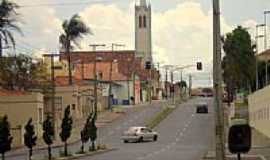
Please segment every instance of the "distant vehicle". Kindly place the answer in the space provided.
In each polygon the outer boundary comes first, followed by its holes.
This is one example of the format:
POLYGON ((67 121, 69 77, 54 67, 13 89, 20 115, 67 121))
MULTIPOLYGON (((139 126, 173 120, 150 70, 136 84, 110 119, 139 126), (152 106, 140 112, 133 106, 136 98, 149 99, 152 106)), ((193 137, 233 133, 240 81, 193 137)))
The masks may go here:
POLYGON ((203 89, 202 90, 202 96, 205 97, 213 97, 213 90, 210 88, 205 88, 203 89))
POLYGON ((196 107, 196 113, 208 113, 208 104, 206 103, 199 103, 201 104, 197 104, 196 107))
POLYGON ((128 130, 123 133, 122 139, 124 142, 125 143, 131 142, 135 142, 152 141, 157 141, 158 137, 158 133, 153 131, 150 129, 146 127, 130 127, 128 130))

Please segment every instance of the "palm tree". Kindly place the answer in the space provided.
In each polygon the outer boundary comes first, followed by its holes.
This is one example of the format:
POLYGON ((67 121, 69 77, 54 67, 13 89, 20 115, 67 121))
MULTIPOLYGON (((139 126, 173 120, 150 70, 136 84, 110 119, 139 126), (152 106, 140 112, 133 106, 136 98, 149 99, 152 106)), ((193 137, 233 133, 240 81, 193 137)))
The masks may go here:
POLYGON ((79 46, 78 40, 82 39, 82 36, 88 34, 92 34, 92 33, 89 27, 87 27, 83 21, 82 21, 80 16, 78 14, 74 14, 70 20, 65 20, 62 25, 64 32, 65 33, 61 34, 59 40, 61 45, 62 45, 61 49, 63 49, 67 55, 68 61, 69 79, 69 84, 72 85, 72 81, 71 62, 71 57, 70 50, 74 49, 71 43, 76 44, 74 45, 79 46))
POLYGON ((4 41, 6 45, 7 44, 12 44, 13 48, 15 48, 15 40, 12 34, 12 31, 16 31, 20 33, 22 33, 20 28, 16 25, 18 13, 17 14, 16 10, 19 6, 16 3, 10 2, 7 0, 1 0, 0 5, 0 57, 2 57, 3 43, 4 41))

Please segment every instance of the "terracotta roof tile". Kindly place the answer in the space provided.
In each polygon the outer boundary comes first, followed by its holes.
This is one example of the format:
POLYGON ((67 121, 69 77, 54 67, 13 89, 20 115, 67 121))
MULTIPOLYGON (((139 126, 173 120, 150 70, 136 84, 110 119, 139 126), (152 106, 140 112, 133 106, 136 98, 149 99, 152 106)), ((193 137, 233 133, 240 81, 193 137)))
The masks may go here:
POLYGON ((0 89, 0 96, 20 96, 27 95, 27 92, 21 91, 14 91, 10 90, 0 89))

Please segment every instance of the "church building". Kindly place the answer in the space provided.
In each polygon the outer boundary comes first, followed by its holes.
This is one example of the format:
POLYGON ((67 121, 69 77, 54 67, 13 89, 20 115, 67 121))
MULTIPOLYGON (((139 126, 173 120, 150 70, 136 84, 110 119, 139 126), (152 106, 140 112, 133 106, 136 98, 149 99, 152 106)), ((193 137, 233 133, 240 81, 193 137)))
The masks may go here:
POLYGON ((151 31, 152 33, 151 24, 151 4, 146 2, 146 0, 140 0, 140 3, 135 5, 135 46, 136 56, 139 57, 143 58, 144 62, 152 62, 153 58, 152 57, 152 38, 151 31))

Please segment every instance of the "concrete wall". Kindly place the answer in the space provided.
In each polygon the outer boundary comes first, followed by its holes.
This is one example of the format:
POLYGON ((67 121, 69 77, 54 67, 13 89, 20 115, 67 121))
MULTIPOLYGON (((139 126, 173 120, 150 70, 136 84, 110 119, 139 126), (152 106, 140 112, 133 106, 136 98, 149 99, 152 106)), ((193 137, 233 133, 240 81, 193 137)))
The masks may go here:
POLYGON ((33 118, 33 123, 35 127, 37 136, 40 137, 42 136, 42 132, 43 112, 43 95, 38 93, 33 93, 31 94, 15 96, 1 96, 0 99, 0 116, 7 115, 11 126, 11 132, 14 139, 13 142, 13 147, 19 146, 23 144, 23 133, 25 124, 28 122, 29 118, 33 118))
POLYGON ((255 128, 262 133, 269 137, 270 137, 270 94, 270 86, 269 86, 256 92, 248 97, 249 107, 249 114, 250 122, 251 126, 255 128))

